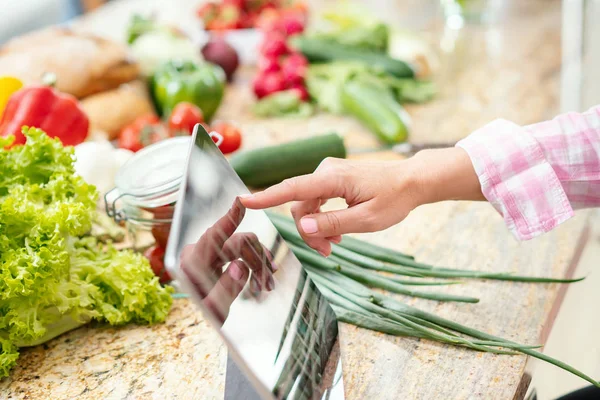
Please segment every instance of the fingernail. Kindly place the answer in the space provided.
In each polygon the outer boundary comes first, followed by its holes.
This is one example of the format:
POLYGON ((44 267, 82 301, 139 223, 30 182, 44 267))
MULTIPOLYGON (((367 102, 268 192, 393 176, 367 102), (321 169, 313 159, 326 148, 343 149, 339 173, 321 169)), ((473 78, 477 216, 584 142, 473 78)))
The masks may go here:
POLYGON ((337 244, 341 243, 342 239, 341 237, 335 237, 330 239, 333 243, 337 244))
POLYGON ((234 263, 231 263, 228 269, 228 270, 230 277, 236 281, 240 280, 243 276, 243 272, 239 266, 238 267, 237 263, 233 262, 234 263))
POLYGON ((273 290, 275 286, 273 277, 270 275, 268 280, 267 283, 267 287, 269 291, 271 291, 273 290))
POLYGON ((314 218, 302 218, 300 221, 301 226, 303 231, 308 234, 313 234, 317 232, 318 231, 318 227, 317 222, 314 218))
POLYGON ((262 287, 258 281, 257 281, 255 277, 251 282, 251 290, 255 292, 260 292, 262 289, 262 287))
POLYGON ((317 250, 319 254, 320 254, 324 257, 328 257, 327 253, 326 253, 322 250, 317 250))
POLYGON ((250 198, 254 195, 250 194, 243 194, 239 196, 240 198, 245 199, 250 198))

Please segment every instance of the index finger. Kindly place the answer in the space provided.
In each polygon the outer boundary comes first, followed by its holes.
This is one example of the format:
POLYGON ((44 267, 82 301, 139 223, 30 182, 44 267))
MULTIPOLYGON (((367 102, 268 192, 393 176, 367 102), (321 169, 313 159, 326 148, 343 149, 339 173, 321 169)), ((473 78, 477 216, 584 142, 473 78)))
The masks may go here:
POLYGON ((244 206, 250 209, 263 209, 278 206, 293 201, 300 201, 317 199, 319 198, 326 199, 338 197, 337 186, 333 176, 328 177, 324 175, 314 173, 288 179, 261 192, 256 193, 252 195, 240 196, 240 200, 244 206))

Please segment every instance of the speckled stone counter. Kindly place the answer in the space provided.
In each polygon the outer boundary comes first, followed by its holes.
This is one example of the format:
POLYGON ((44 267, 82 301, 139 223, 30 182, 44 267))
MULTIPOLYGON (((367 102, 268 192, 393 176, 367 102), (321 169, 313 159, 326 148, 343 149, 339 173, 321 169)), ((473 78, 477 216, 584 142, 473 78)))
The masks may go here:
POLYGON ((0 398, 8 399, 219 399, 223 397, 227 351, 214 330, 208 326, 188 300, 180 299, 174 301, 174 305, 166 323, 153 326, 131 326, 120 328, 101 326, 84 327, 61 336, 45 345, 23 350, 17 366, 8 379, 0 380, 0 398))

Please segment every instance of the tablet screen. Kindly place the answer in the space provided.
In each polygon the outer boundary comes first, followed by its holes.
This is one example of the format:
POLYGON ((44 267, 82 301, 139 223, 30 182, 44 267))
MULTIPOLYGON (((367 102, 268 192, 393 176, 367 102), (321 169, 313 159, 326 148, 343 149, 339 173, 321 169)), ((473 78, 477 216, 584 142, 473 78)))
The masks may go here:
POLYGON ((266 399, 344 399, 339 358, 335 347, 338 330, 334 312, 263 211, 245 209, 238 197, 249 192, 204 128, 198 124, 193 134, 184 176, 175 210, 165 261, 167 267, 181 289, 187 293, 219 332, 228 346, 230 354, 261 396, 266 399))

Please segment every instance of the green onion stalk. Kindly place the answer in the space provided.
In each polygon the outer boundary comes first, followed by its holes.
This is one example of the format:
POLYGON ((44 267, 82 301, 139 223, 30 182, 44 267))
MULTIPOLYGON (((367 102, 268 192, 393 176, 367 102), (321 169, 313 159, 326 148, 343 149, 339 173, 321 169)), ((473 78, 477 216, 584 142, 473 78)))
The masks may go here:
POLYGON ((435 281, 431 278, 444 280, 461 278, 470 279, 486 279, 535 283, 573 283, 583 279, 561 279, 542 277, 521 276, 505 273, 491 273, 434 266, 418 262, 412 256, 345 236, 339 245, 332 245, 332 255, 326 258, 309 248, 303 241, 292 220, 284 216, 268 212, 269 217, 292 251, 301 262, 308 275, 330 303, 339 321, 367 329, 392 335, 431 340, 446 344, 463 347, 478 351, 510 355, 525 354, 547 362, 571 373, 600 388, 600 383, 589 376, 571 366, 538 351, 541 346, 521 344, 465 326, 411 306, 393 297, 383 294, 379 290, 430 300, 475 303, 480 299, 471 297, 417 290, 415 286, 434 286, 461 283, 457 281, 435 281), (406 279, 399 276, 410 277, 406 279))

